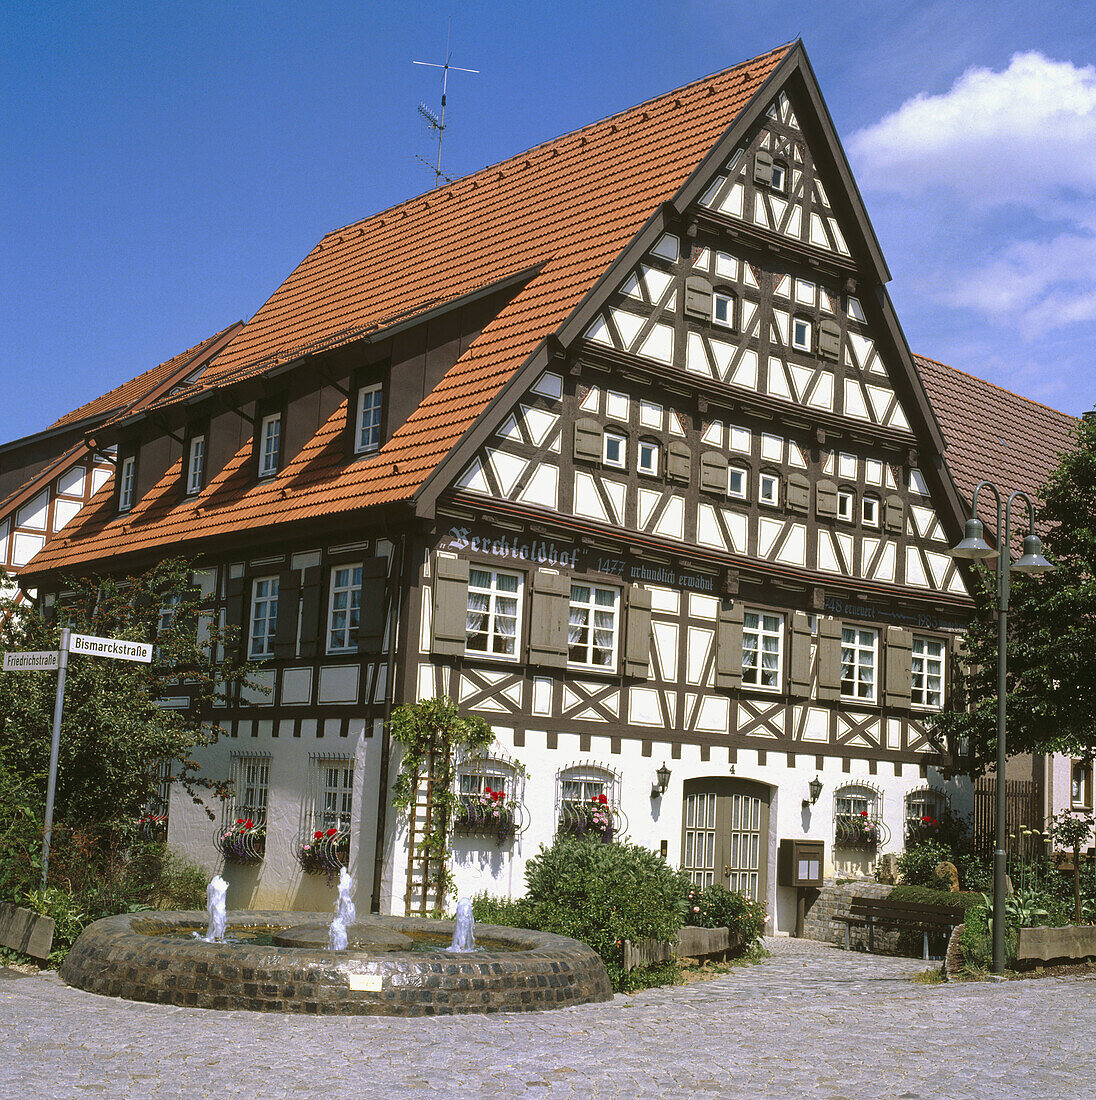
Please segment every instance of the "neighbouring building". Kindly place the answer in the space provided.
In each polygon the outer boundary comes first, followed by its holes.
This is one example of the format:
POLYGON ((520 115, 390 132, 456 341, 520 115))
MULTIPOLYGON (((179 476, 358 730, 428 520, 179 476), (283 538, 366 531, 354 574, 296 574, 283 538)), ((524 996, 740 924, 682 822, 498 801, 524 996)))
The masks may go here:
MULTIPOLYGON (((957 641, 972 604, 950 556, 983 457, 1001 477, 1031 473, 1030 455, 989 455, 963 428, 966 409, 1009 402, 1017 432, 1042 432, 1027 402, 909 352, 885 287, 890 276, 802 45, 796 42, 642 104, 325 236, 248 323, 181 379, 96 429, 97 446, 115 448, 116 474, 25 567, 23 580, 54 600, 64 571, 140 568, 168 552, 193 555, 207 615, 239 627, 244 652, 263 666, 255 690, 243 691, 216 715, 227 733, 204 755, 207 774, 235 779, 235 802, 219 808, 216 826, 183 797, 172 800, 169 840, 218 869, 224 828, 241 815, 266 825, 264 849, 225 867, 232 906, 326 908, 331 886, 299 853, 315 837, 349 859, 362 906, 398 913, 435 904, 415 847, 422 823, 397 820, 389 794, 397 762, 384 726, 392 705, 443 695, 489 720, 497 737, 489 754, 461 765, 462 824, 453 843, 458 891, 522 892, 524 861, 560 830, 603 829, 654 848, 702 883, 719 882, 766 900, 777 930, 794 924, 795 891, 776 882, 780 840, 823 840, 828 875, 868 873, 878 852, 901 848, 907 822, 944 807, 972 809, 971 785, 943 779, 927 720, 947 697, 957 641), (513 806, 514 829, 476 827, 489 787, 513 806)), ((1051 411, 1041 446, 1068 445, 1069 419, 1051 411)), ((189 705, 185 682, 166 706, 189 705)))

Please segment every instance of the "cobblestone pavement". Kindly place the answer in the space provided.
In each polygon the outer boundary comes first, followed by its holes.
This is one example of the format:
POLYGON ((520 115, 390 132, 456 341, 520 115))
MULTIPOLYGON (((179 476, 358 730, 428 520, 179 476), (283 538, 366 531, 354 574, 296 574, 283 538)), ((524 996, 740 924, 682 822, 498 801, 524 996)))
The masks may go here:
POLYGON ((101 997, 68 988, 55 975, 21 976, 0 969, 0 1097, 39 1100, 90 1096, 211 1098, 356 1097, 723 1097, 911 1100, 1021 1097, 1025 1100, 1091 1100, 1096 1094, 1096 982, 1080 978, 924 986, 908 980, 926 965, 915 960, 866 956, 807 941, 768 940, 773 957, 714 980, 617 997, 610 1003, 535 1014, 405 1020, 374 1018, 313 1018, 161 1007, 101 997))

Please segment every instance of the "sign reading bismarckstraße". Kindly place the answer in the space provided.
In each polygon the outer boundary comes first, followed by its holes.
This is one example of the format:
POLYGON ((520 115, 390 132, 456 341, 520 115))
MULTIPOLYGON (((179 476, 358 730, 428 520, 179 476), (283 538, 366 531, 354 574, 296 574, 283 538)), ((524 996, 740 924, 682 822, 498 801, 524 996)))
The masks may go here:
POLYGON ((76 634, 70 636, 69 653, 112 658, 151 664, 153 649, 152 644, 140 643, 126 640, 76 634))
POLYGON ((3 671, 50 671, 59 669, 59 651, 24 651, 22 652, 5 652, 3 662, 3 671))

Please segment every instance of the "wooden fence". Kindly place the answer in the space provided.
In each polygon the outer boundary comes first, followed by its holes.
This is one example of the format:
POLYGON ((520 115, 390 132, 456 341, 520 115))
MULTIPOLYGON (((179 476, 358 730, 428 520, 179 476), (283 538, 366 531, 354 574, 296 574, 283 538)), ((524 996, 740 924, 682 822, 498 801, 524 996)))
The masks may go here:
MULTIPOLYGON (((1010 857, 1033 857, 1037 854, 1045 854, 1045 840, 1035 832, 1044 828, 1041 803, 1037 784, 1030 780, 1006 780, 1005 796, 1006 800, 1007 850, 1010 857)), ((972 824, 972 838, 978 847, 990 852, 994 849, 996 813, 996 776, 986 776, 977 781, 974 792, 974 812, 972 824)))

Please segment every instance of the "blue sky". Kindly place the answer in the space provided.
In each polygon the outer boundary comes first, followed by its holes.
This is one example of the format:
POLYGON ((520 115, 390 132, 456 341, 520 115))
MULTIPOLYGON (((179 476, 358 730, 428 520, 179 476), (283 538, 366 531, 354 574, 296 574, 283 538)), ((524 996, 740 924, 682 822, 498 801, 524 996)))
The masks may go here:
POLYGON ((6 399, 0 407, 0 441, 21 436, 256 310, 323 233, 429 188, 433 176, 415 156, 432 157, 433 147, 416 105, 438 106, 440 77, 412 60, 441 60, 450 15, 454 64, 482 70, 451 75, 443 168, 458 176, 800 36, 805 42, 894 276, 889 287, 912 348, 1077 415, 1096 402, 1096 4, 1048 2, 724 2, 720 0, 482 3, 311 0, 310 4, 192 1, 188 4, 10 0, 0 7, 0 138, 8 152, 0 191, 0 362, 6 399))

